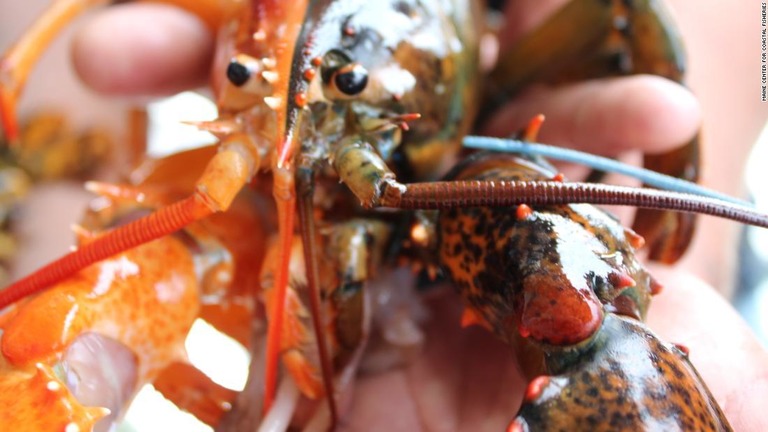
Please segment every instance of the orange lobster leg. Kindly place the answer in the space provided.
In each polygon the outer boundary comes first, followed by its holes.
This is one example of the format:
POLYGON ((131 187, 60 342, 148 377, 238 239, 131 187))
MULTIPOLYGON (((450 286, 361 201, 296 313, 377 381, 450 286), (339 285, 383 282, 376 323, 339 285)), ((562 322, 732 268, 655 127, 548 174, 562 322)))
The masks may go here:
POLYGON ((187 363, 176 362, 168 366, 158 377, 152 385, 167 398, 181 409, 189 412, 206 424, 215 425, 219 423, 223 415, 229 410, 237 392, 228 389, 217 384, 195 367, 187 363))

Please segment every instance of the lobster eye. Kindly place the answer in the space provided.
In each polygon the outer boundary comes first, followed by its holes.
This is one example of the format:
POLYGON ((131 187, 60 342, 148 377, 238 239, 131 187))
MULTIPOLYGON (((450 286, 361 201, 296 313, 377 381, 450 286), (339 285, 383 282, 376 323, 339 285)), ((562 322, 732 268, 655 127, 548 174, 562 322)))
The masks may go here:
POLYGON ((236 86, 239 87, 243 85, 250 79, 252 71, 248 67, 241 63, 237 59, 233 59, 229 64, 226 71, 226 75, 230 82, 236 86))
POLYGON ((349 96, 353 96, 362 92, 365 88, 368 82, 368 72, 364 67, 358 64, 351 64, 337 70, 333 79, 335 85, 339 91, 349 96))
POLYGON ((339 50, 330 50, 324 56, 320 71, 326 96, 332 99, 345 99, 359 94, 365 89, 368 82, 368 73, 366 69, 358 63, 353 62, 349 56, 344 52, 339 50))

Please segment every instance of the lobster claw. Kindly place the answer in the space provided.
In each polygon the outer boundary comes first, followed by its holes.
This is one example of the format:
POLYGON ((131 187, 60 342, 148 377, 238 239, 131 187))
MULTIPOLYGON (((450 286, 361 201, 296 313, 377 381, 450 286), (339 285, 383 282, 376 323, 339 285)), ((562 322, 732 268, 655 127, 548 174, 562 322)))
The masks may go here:
MULTIPOLYGON (((557 12, 535 31, 522 38, 517 44, 504 54, 492 74, 493 92, 510 97, 534 82, 557 84, 594 78, 640 74, 654 74, 682 83, 685 62, 679 36, 661 2, 654 0, 621 1, 573 0, 557 12)), ((669 263, 675 262, 686 250, 694 234, 695 216, 688 214, 641 210, 637 214, 634 229, 647 240, 650 259, 669 263)), ((699 142, 697 137, 681 147, 666 153, 644 156, 644 164, 648 169, 695 182, 699 176, 699 142)))
POLYGON ((731 430, 730 426, 705 385, 688 360, 686 354, 673 346, 662 343, 650 330, 637 320, 608 313, 601 328, 591 341, 576 348, 578 355, 564 356, 569 360, 557 365, 551 365, 557 374, 553 376, 541 376, 532 380, 525 393, 523 405, 518 415, 509 427, 508 431, 552 430, 669 430, 674 424, 682 430, 731 430))

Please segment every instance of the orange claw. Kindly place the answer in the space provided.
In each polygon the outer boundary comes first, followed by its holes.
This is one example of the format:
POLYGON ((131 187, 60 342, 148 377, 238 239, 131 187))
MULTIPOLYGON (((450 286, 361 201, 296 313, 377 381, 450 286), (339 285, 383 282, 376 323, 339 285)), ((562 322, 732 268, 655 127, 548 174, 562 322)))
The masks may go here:
MULTIPOLYGON (((135 359, 136 373, 130 389, 123 389, 134 395, 145 382, 151 382, 166 365, 183 359, 185 337, 199 311, 199 289, 190 252, 182 242, 172 237, 166 237, 87 269, 5 314, 1 324, 0 349, 0 422, 5 430, 92 430, 94 423, 109 413, 108 409, 88 406, 77 399, 79 389, 70 391, 65 381, 54 372, 54 367, 68 358, 71 346, 85 335, 98 334, 125 347, 135 359), (175 264, 169 267, 166 260, 170 260, 175 264)), ((91 355, 86 354, 74 360, 77 364, 91 355)))

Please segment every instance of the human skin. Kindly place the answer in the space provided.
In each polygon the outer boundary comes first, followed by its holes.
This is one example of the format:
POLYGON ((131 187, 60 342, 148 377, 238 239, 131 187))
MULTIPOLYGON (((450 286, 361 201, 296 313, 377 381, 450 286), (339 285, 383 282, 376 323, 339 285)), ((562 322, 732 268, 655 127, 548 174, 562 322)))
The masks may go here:
MULTIPOLYGON (((510 350, 479 329, 459 329, 460 302, 454 294, 432 301, 434 317, 427 325, 427 344, 422 357, 408 367, 358 379, 353 411, 345 423, 350 430, 503 430, 516 411, 525 383, 514 368, 510 350)), ((97 90, 114 95, 162 95, 205 83, 213 42, 207 30, 196 18, 166 6, 131 4, 105 9, 79 30, 72 52, 76 66, 83 80, 97 90), (139 33, 113 31, 118 28, 136 28, 146 18, 153 22, 139 33), (108 28, 113 37, 102 38, 108 28)), ((759 415, 768 398, 768 356, 733 310, 695 270, 652 268, 667 289, 655 299, 648 324, 668 340, 689 345, 692 359, 711 388, 736 430, 768 430, 768 421, 759 415)), ((697 100, 683 88, 655 78, 635 77, 617 80, 591 82, 552 91, 549 99, 514 101, 500 116, 533 109, 550 113, 541 139, 604 154, 614 154, 613 145, 620 141, 635 149, 659 151, 677 146, 693 134, 703 119, 697 100), (578 120, 567 114, 576 107, 583 110, 578 120), (616 127, 594 129, 608 120, 616 127), (638 122, 652 127, 633 128, 638 122)), ((538 0, 512 2, 521 29, 534 25, 554 2, 538 0)), ((689 4, 679 0, 672 5, 685 7, 689 4)), ((511 41, 517 36, 509 33, 504 40, 511 41)), ((757 130, 752 121, 749 130, 757 130)))

